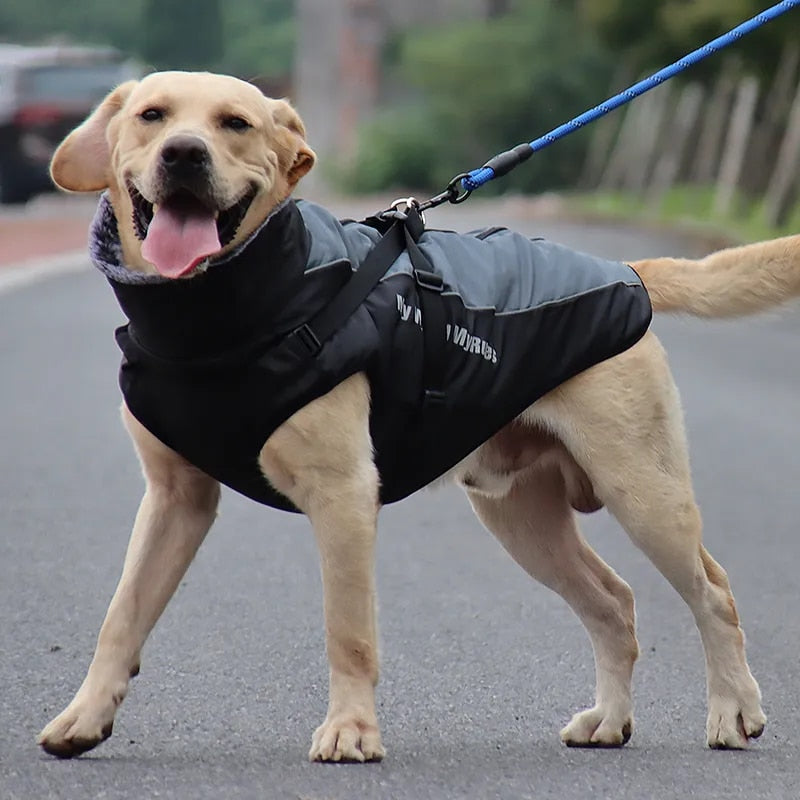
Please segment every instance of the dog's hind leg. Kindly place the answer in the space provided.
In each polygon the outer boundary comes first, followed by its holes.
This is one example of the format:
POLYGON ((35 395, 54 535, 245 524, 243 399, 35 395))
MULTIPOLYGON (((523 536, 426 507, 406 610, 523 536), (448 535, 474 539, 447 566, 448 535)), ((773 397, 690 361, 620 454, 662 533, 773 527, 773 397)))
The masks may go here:
POLYGON ((470 501, 480 520, 499 540, 516 561, 532 576, 563 597, 584 624, 592 641, 596 668, 596 695, 594 707, 575 715, 561 733, 562 740, 569 745, 608 747, 621 746, 630 738, 633 723, 631 688, 632 670, 639 651, 635 631, 634 599, 630 588, 590 547, 579 532, 575 515, 568 501, 564 479, 560 470, 552 466, 541 470, 530 471, 516 482, 504 497, 488 496, 475 491, 469 491, 470 501))
POLYGON ((178 585, 214 519, 219 496, 218 483, 193 467, 147 432, 125 409, 125 422, 136 444, 147 482, 147 488, 136 517, 120 580, 99 633, 96 650, 87 674, 79 690, 67 708, 44 728, 37 741, 47 752, 60 757, 72 757, 92 748, 110 736, 116 711, 127 693, 129 679, 138 673, 141 647, 178 585))
POLYGON ((573 378, 531 410, 532 417, 554 430, 589 476, 597 494, 637 544, 685 600, 693 613, 705 651, 708 698, 707 739, 713 748, 741 748, 762 732, 765 722, 759 690, 747 664, 743 634, 726 573, 703 548, 701 519, 692 491, 687 450, 678 396, 663 351, 653 334, 648 334, 640 343, 624 353, 573 378))

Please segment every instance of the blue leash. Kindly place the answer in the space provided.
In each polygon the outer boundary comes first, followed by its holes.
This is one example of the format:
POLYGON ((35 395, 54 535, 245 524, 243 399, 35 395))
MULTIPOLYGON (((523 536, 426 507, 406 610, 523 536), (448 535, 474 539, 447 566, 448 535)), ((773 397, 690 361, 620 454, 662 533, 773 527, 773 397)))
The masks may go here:
POLYGON ((468 173, 463 173, 455 177, 444 192, 419 205, 421 211, 448 201, 455 203, 463 202, 476 189, 495 178, 506 174, 535 153, 566 135, 603 116, 664 82, 684 70, 800 4, 800 0, 783 0, 778 3, 673 63, 618 94, 531 142, 521 144, 494 157, 483 166, 468 173))

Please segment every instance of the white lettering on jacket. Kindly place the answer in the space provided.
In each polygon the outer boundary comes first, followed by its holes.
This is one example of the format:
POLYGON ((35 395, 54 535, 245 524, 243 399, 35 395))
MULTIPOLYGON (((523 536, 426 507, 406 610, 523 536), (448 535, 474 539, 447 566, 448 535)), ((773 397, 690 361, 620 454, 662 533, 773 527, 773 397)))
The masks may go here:
POLYGON ((447 340, 451 341, 468 353, 482 356, 486 360, 495 365, 498 360, 498 354, 494 347, 486 341, 474 334, 469 333, 466 329, 458 325, 453 325, 447 324, 446 329, 446 336, 447 340))
POLYGON ((414 323, 420 327, 422 327, 422 313, 420 308, 408 305, 402 295, 396 294, 397 306, 401 321, 408 321, 413 320, 414 323))
MULTIPOLYGON (((498 362, 498 354, 494 347, 486 341, 476 335, 469 332, 461 326, 446 324, 446 339, 462 349, 467 353, 477 355, 494 364, 498 362)), ((399 317, 401 322, 412 322, 422 328, 422 315, 421 308, 407 304, 405 298, 397 293, 396 300, 399 317)))

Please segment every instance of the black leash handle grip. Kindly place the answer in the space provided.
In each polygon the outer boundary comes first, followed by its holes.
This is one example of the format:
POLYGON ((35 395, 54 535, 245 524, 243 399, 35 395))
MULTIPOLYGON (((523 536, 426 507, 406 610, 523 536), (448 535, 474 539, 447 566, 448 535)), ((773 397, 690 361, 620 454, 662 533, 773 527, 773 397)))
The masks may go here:
POLYGON ((503 176, 533 155, 533 151, 529 143, 522 143, 509 150, 503 152, 495 156, 483 165, 483 169, 492 169, 496 177, 503 176))

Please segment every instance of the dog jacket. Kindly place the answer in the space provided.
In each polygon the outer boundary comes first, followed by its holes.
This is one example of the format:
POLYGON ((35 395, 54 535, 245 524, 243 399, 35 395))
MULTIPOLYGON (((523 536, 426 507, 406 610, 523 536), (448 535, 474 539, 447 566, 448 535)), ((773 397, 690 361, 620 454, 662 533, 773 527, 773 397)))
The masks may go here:
POLYGON ((645 289, 633 268, 500 228, 464 234, 426 229, 392 261, 361 303, 324 342, 305 342, 306 323, 335 306, 335 299, 381 239, 381 231, 364 222, 340 221, 320 206, 304 201, 286 201, 242 247, 190 278, 173 280, 125 269, 113 210, 104 196, 92 227, 91 252, 95 264, 105 273, 129 322, 115 332, 123 356, 119 382, 129 410, 153 435, 209 475, 254 500, 283 510, 298 510, 265 479, 256 460, 270 434, 299 409, 357 372, 365 372, 371 388, 370 429, 383 504, 400 500, 444 474, 544 394, 576 374, 631 347, 648 330, 652 309, 645 289))

